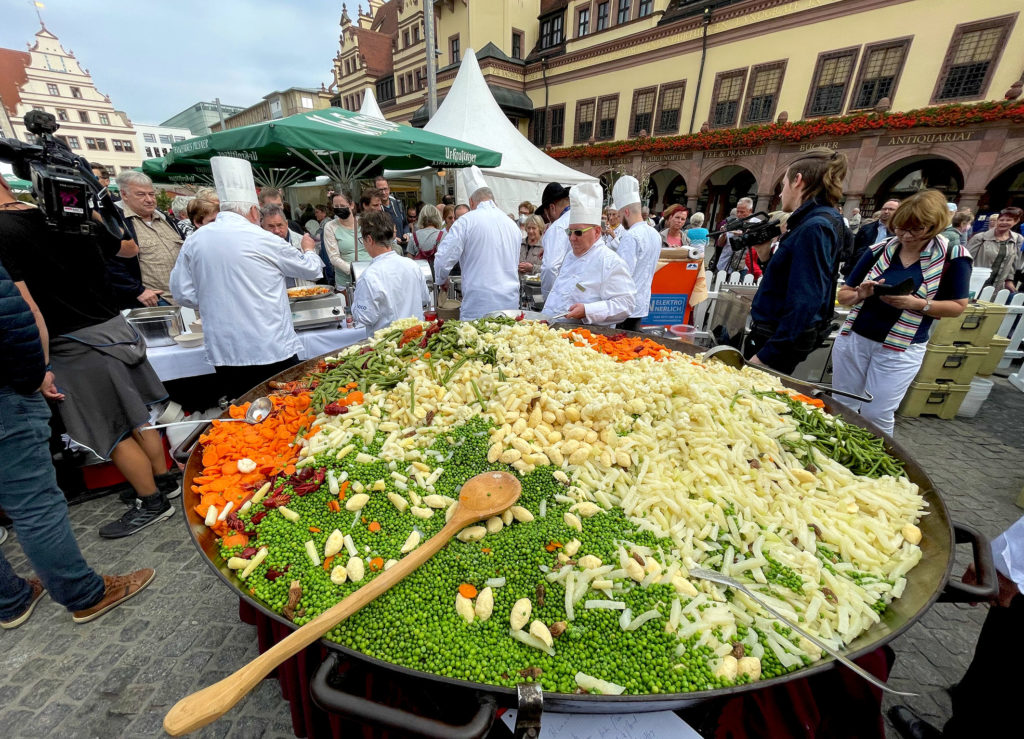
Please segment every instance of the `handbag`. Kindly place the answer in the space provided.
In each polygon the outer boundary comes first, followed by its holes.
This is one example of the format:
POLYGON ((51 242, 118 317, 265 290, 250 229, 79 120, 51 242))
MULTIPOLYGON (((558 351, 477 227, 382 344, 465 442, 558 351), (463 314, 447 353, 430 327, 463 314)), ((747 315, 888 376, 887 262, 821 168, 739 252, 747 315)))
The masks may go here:
POLYGON ((426 260, 430 260, 434 258, 438 247, 443 237, 444 233, 443 231, 439 231, 433 249, 429 250, 424 250, 419 243, 418 239, 415 232, 412 233, 413 240, 417 248, 417 252, 413 255, 413 259, 426 260))

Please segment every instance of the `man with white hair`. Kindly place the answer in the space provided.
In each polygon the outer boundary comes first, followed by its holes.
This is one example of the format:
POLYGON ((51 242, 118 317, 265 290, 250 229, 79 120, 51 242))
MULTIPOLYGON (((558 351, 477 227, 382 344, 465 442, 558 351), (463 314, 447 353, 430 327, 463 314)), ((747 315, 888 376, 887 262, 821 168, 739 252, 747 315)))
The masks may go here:
POLYGON ((661 249, 661 235, 643 219, 638 180, 630 175, 618 178, 613 188, 613 205, 626 228, 619 240, 618 254, 625 264, 635 284, 634 308, 627 319, 620 323, 618 327, 627 330, 638 330, 643 318, 648 315, 651 296, 651 286, 661 249))
POLYGON ((301 345, 294 331, 286 288, 286 277, 316 279, 322 275, 323 263, 317 255, 315 242, 306 235, 299 251, 274 234, 260 228, 260 213, 251 165, 243 159, 216 156, 210 159, 221 208, 216 220, 193 234, 172 273, 170 282, 173 295, 181 304, 202 310, 206 350, 226 396, 231 400, 268 378, 296 364, 301 345))
POLYGON ((475 320, 493 311, 518 309, 520 284, 518 273, 521 239, 519 227, 494 202, 493 192, 487 185, 479 168, 471 166, 463 170, 463 183, 469 198, 470 211, 454 222, 438 246, 434 263, 436 284, 444 286, 456 262, 462 266, 462 298, 460 320, 475 320))
POLYGON ((156 192, 151 179, 143 173, 134 171, 123 171, 116 179, 123 199, 116 204, 123 209, 126 221, 139 248, 138 261, 142 285, 145 290, 155 294, 156 299, 144 294, 137 297, 144 305, 156 305, 162 295, 165 301, 170 293, 169 278, 183 243, 183 237, 168 217, 156 209, 156 192))
MULTIPOLYGON (((283 207, 275 203, 265 204, 261 209, 261 219, 260 224, 264 230, 274 233, 288 243, 299 252, 303 251, 303 243, 308 239, 312 240, 312 236, 306 233, 300 234, 290 229, 288 219, 283 207)), ((286 277, 286 287, 309 287, 317 284, 315 280, 307 280, 295 277, 286 277)))
MULTIPOLYGON (((717 270, 736 271, 745 272, 744 259, 741 255, 735 255, 732 246, 732 237, 741 235, 742 231, 736 230, 720 236, 717 244, 723 247, 721 254, 717 262, 717 270)), ((737 202, 735 215, 737 219, 744 219, 751 215, 754 203, 750 197, 743 197, 737 202)), ((760 219, 750 219, 751 223, 758 223, 760 219)))
POLYGON ((551 316, 562 316, 588 324, 611 326, 629 317, 634 310, 636 286, 623 259, 605 245, 601 233, 601 222, 603 195, 602 187, 595 183, 584 183, 571 188, 569 195, 570 204, 568 234, 571 250, 565 257, 544 307, 544 313, 551 316))

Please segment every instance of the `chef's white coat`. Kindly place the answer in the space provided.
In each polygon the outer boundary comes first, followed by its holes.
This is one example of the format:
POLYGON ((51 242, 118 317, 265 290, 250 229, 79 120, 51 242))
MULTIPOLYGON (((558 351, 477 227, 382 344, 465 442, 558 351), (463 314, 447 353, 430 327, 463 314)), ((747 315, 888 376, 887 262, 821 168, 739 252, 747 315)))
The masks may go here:
POLYGON ((353 299, 352 314, 355 322, 367 326, 370 333, 385 327, 395 320, 412 317, 423 321, 423 306, 430 298, 424 275, 413 260, 398 256, 393 249, 375 257, 357 282, 353 299))
POLYGON ((582 303, 586 309, 583 323, 610 326, 622 321, 629 316, 634 309, 636 287, 623 260, 599 239, 582 257, 578 257, 570 250, 566 256, 544 307, 544 314, 552 316, 564 313, 575 303, 582 303))
POLYGON ((606 245, 618 254, 620 247, 622 238, 626 232, 626 228, 621 223, 613 229, 610 237, 606 236, 605 240, 606 245))
POLYGON ((542 238, 543 253, 541 269, 541 287, 542 297, 547 298, 553 286, 566 255, 572 250, 565 230, 569 224, 570 206, 566 206, 565 210, 553 223, 549 224, 542 238))
POLYGON ((214 222, 196 230, 187 240, 171 273, 170 288, 178 303, 202 310, 205 346, 210 362, 216 366, 246 366, 270 364, 287 359, 302 350, 294 330, 286 288, 286 277, 316 279, 322 275, 323 263, 315 252, 301 252, 284 240, 233 212, 220 212, 214 222))
POLYGON ((436 284, 444 284, 456 263, 461 263, 462 279, 462 301, 460 315, 461 320, 473 320, 493 311, 518 309, 520 284, 518 273, 521 240, 521 233, 517 224, 501 211, 493 201, 483 201, 473 210, 455 221, 439 245, 434 262, 436 284))
POLYGON ((651 296, 651 286, 662 246, 661 236, 656 230, 642 221, 638 221, 625 231, 619 243, 618 255, 624 261, 636 287, 635 306, 630 314, 632 318, 642 318, 648 316, 651 296))

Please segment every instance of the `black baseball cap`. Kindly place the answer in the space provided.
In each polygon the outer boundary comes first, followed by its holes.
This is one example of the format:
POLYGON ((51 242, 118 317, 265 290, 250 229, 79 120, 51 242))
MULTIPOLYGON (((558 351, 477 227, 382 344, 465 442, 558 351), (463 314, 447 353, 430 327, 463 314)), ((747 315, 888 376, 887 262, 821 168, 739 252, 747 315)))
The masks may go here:
POLYGON ((569 189, 557 182, 552 182, 547 185, 543 192, 541 204, 541 211, 545 210, 550 204, 569 197, 569 189))

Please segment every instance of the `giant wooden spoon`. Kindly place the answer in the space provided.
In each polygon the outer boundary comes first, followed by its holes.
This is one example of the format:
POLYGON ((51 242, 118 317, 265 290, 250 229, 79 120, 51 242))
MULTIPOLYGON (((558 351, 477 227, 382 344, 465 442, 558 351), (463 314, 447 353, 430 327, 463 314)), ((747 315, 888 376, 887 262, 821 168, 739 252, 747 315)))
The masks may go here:
POLYGON ((321 637, 342 621, 367 605, 388 590, 434 555, 458 532, 466 526, 501 513, 518 500, 521 490, 519 480, 509 473, 492 471, 476 475, 463 485, 457 505, 450 521, 436 534, 384 572, 226 678, 182 699, 166 714, 163 725, 168 734, 176 736, 201 728, 222 716, 276 667, 321 637))

